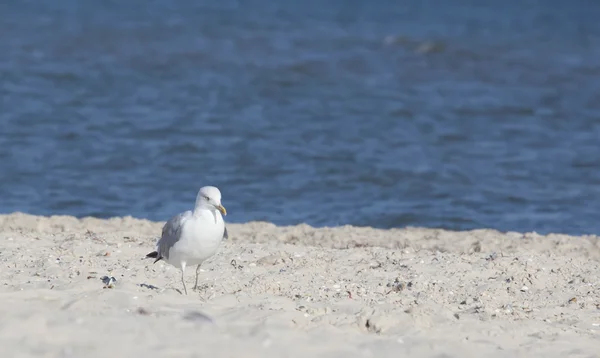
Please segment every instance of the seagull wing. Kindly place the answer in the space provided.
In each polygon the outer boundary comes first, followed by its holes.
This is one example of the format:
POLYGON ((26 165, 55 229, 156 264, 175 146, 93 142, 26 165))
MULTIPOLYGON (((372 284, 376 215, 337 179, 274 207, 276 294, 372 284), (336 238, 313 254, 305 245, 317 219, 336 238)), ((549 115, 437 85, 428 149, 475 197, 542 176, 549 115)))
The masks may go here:
POLYGON ((169 250, 180 240, 183 225, 192 215, 192 211, 186 211, 175 216, 168 220, 163 227, 161 239, 157 243, 157 250, 146 255, 147 257, 156 259, 154 263, 164 258, 168 260, 169 250))

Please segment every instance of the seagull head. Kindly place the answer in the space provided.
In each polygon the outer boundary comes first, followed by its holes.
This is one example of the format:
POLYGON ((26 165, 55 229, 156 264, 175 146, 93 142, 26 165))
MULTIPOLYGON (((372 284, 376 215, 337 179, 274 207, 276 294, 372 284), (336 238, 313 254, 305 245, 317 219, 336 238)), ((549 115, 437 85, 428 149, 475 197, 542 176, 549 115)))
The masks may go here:
POLYGON ((221 203, 221 194, 220 190, 216 187, 212 186, 204 186, 199 190, 196 202, 196 207, 206 207, 220 211, 223 215, 227 215, 227 212, 225 208, 221 203))

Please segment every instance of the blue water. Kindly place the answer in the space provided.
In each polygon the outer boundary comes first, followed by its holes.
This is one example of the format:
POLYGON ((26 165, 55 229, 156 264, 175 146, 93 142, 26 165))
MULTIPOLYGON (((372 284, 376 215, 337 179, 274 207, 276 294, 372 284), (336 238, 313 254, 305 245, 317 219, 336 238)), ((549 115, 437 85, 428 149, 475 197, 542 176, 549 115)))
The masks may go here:
POLYGON ((176 212, 191 208, 199 186, 210 184, 220 186, 230 222, 264 220, 280 224, 307 223, 318 227, 348 224, 386 228, 416 226, 456 229, 486 228, 579 234, 600 231, 600 1, 505 1, 501 2, 451 1, 168 1, 10 0, 0 3, 0 213, 19 211, 44 215, 61 214, 104 217, 129 215, 163 221, 176 212))

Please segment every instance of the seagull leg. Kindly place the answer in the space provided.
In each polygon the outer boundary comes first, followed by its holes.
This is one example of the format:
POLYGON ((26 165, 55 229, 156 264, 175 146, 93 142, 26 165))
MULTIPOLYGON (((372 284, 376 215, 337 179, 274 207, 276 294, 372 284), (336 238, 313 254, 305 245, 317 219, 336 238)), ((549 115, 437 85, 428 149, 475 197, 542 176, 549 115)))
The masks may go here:
POLYGON ((184 290, 186 295, 188 294, 187 291, 186 284, 185 286, 184 274, 186 265, 187 264, 183 263, 181 265, 181 278, 184 290))
POLYGON ((201 264, 197 265, 196 271, 195 286, 194 285, 193 290, 197 290, 198 288, 198 279, 200 267, 202 265, 199 265, 201 264))

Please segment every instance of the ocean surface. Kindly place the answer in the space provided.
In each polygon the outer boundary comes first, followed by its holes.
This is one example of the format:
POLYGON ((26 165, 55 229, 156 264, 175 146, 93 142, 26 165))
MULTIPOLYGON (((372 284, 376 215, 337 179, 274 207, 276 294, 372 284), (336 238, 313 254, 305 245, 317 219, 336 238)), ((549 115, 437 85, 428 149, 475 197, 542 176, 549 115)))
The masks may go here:
POLYGON ((175 213, 192 208, 199 186, 215 185, 221 188, 230 223, 263 220, 282 225, 305 223, 315 226, 355 225, 388 228, 419 226, 451 229, 495 228, 500 230, 600 234, 600 1, 496 1, 316 1, 233 1, 65 0, 43 1, 5 0, 0 3, 0 212, 107 217, 129 215, 163 221, 175 213))

